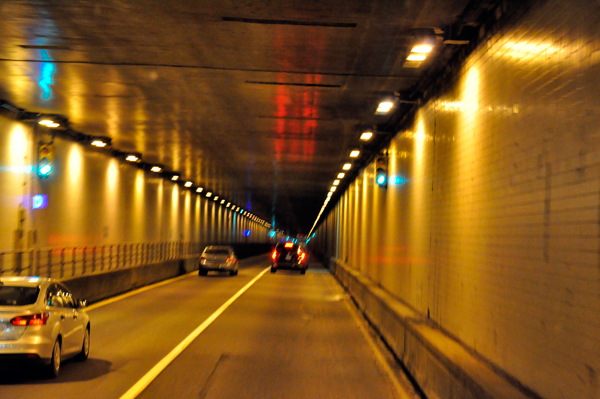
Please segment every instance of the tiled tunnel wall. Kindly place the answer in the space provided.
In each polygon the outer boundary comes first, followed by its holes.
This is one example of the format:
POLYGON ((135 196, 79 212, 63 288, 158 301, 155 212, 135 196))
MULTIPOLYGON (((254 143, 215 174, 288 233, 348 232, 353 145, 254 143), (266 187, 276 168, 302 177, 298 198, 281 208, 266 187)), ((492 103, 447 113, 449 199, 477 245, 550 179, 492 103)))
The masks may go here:
POLYGON ((600 3, 596 1, 553 1, 538 2, 523 15, 508 23, 468 57, 455 83, 419 109, 413 125, 399 132, 388 148, 390 176, 403 176, 407 182, 382 189, 374 183, 374 165, 369 165, 349 187, 318 231, 317 247, 352 267, 402 301, 431 318, 440 327, 544 398, 600 399, 600 85, 600 3))

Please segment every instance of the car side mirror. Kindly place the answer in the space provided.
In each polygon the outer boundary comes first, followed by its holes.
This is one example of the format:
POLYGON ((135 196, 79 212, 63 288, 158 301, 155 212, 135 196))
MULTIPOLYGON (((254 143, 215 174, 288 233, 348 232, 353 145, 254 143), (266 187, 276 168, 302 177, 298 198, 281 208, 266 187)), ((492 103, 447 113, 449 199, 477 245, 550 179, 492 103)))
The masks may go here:
POLYGON ((77 302, 77 307, 80 308, 85 308, 87 305, 87 300, 83 299, 79 299, 77 302))

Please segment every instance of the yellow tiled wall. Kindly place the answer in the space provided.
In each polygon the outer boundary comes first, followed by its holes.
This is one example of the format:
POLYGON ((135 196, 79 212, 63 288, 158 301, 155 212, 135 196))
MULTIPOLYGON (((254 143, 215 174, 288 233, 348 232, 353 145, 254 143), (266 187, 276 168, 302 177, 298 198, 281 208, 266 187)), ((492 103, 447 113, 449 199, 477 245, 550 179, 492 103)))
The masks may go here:
POLYGON ((596 1, 553 1, 541 2, 480 46, 467 60, 457 80, 440 96, 423 105, 411 127, 398 133, 388 149, 391 176, 403 176, 408 182, 383 189, 374 184, 374 165, 369 165, 347 190, 329 219, 339 217, 338 257, 439 324, 443 328, 545 398, 600 399, 600 33, 600 4, 596 1))

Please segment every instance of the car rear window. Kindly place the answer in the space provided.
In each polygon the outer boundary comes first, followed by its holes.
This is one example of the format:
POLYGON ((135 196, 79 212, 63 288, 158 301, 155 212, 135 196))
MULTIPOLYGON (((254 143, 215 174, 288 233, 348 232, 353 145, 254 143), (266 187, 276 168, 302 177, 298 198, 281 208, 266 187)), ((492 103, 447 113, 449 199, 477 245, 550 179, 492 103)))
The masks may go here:
POLYGON ((205 251, 206 254, 217 255, 228 255, 229 253, 229 251, 228 250, 220 249, 212 249, 214 250, 209 250, 205 251))
POLYGON ((33 304, 35 303, 38 297, 39 293, 39 287, 31 287, 9 286, 0 286, 0 306, 23 306, 33 304))
POLYGON ((276 247, 276 251, 280 252, 282 251, 293 252, 297 252, 298 248, 297 244, 287 248, 286 249, 285 244, 281 243, 278 243, 276 247))

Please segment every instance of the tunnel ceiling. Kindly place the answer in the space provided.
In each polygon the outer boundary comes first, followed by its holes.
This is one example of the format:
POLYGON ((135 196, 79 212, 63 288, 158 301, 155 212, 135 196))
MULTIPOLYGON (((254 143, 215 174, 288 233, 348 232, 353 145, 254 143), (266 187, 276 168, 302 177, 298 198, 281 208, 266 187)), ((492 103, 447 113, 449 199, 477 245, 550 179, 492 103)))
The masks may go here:
MULTIPOLYGON (((175 1, 153 0, 3 0, 0 5, 0 98, 28 111, 65 115, 72 129, 91 135, 109 136, 115 149, 140 152, 145 162, 156 162, 246 208, 262 218, 291 233, 309 232, 333 181, 352 149, 360 148, 359 135, 364 127, 374 127, 385 133, 399 115, 375 115, 376 105, 385 95, 412 92, 422 79, 442 69, 450 54, 461 46, 442 41, 452 27, 457 31, 469 26, 490 8, 489 3, 461 0, 322 0, 220 1, 197 0, 175 1), (437 35, 435 51, 417 68, 405 67, 405 60, 418 35, 437 35)), ((376 148, 366 144, 363 158, 376 148)))

